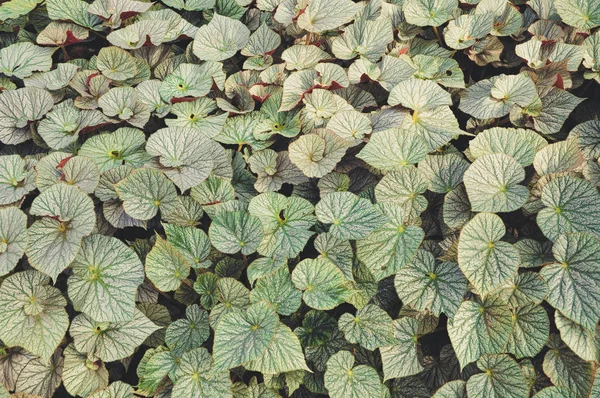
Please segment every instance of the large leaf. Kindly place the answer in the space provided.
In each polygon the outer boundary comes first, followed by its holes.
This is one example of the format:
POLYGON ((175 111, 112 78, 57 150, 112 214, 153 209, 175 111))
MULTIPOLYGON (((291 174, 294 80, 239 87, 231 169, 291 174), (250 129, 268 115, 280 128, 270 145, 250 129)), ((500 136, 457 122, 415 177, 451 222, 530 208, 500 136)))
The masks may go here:
POLYGON ((83 239, 81 248, 72 264, 73 273, 68 282, 68 292, 75 308, 80 311, 84 312, 95 320, 102 322, 125 322, 131 320, 135 311, 135 296, 138 286, 142 284, 144 275, 143 266, 136 253, 118 239, 101 235, 92 235, 83 239))
POLYGON ((317 132, 302 136, 290 144, 289 149, 289 159, 308 177, 322 177, 332 171, 344 155, 349 144, 345 140, 329 130, 318 130, 317 132))
POLYGON ((241 251, 242 255, 248 255, 255 252, 263 238, 263 232, 260 219, 252 215, 245 212, 234 212, 222 211, 213 218, 209 230, 209 237, 214 247, 218 250, 224 253, 234 254, 241 251))
POLYGON ((408 0, 403 3, 403 9, 406 20, 412 24, 420 26, 438 26, 450 19, 451 14, 458 5, 457 0, 408 0))
POLYGON ((184 191, 199 184, 207 178, 213 168, 212 149, 216 145, 207 139, 198 131, 194 129, 172 127, 158 130, 150 136, 146 145, 146 150, 150 155, 157 156, 162 170, 168 178, 172 180, 180 190, 184 191))
POLYGON ((419 361, 417 354, 417 343, 419 324, 418 319, 407 317, 394 320, 394 344, 390 346, 380 347, 380 351, 382 359, 382 364, 384 375, 384 381, 390 379, 411 376, 420 373, 423 369, 419 361))
POLYGON ((157 235, 155 244, 151 251, 147 254, 145 262, 145 268, 146 274, 152 283, 161 291, 172 291, 177 289, 180 285, 182 280, 188 277, 190 270, 190 266, 186 258, 183 254, 178 251, 177 248, 168 241, 157 235))
POLYGON ((307 366, 299 339, 290 328, 285 325, 280 323, 275 331, 274 337, 261 356, 244 366, 250 370, 259 371, 265 374, 273 374, 303 370, 310 370, 307 366))
POLYGON ((424 159, 427 153, 428 148, 426 143, 422 137, 408 131, 402 130, 397 128, 393 128, 378 132, 372 134, 370 140, 357 157, 363 160, 373 167, 386 171, 396 170, 408 165, 417 163, 424 159))
POLYGON ((165 340, 166 343, 175 355, 180 356, 189 351, 200 346, 208 339, 210 332, 208 321, 208 313, 196 304, 186 307, 186 317, 175 321, 169 325, 166 331, 165 340))
POLYGON ((30 270, 13 274, 5 279, 2 283, 0 291, 0 337, 7 346, 21 346, 36 355, 47 361, 52 355, 64 336, 69 324, 68 316, 65 310, 66 302, 59 289, 49 286, 50 279, 39 272, 30 270))
POLYGON ((556 0, 555 3, 556 10, 565 23, 580 29, 590 29, 600 25, 600 5, 592 0, 556 0))
POLYGON ((503 221, 499 216, 491 213, 480 213, 467 223, 461 232, 458 247, 458 262, 461 269, 467 278, 481 294, 488 294, 501 287, 516 274, 519 266, 519 258, 518 251, 509 243, 500 240, 505 235, 506 231, 503 221))
POLYGON ((594 371, 592 363, 584 361, 572 352, 560 339, 557 335, 552 335, 548 343, 549 350, 545 354, 543 362, 543 370, 550 380, 555 386, 562 387, 572 391, 575 396, 590 396, 594 379, 594 371))
POLYGON ((68 393, 74 396, 87 396, 96 391, 103 388, 108 387, 109 373, 102 361, 95 361, 88 359, 86 355, 81 353, 76 350, 73 344, 70 344, 64 351, 65 360, 64 361, 63 380, 64 386, 68 393))

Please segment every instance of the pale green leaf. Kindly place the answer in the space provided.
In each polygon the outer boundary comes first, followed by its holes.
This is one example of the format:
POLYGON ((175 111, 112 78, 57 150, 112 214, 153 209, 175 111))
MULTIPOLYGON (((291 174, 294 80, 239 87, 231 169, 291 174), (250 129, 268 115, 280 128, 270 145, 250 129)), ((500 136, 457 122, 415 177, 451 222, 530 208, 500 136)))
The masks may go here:
POLYGON ((125 322, 131 320, 135 312, 135 296, 138 286, 142 284, 144 275, 143 266, 136 253, 130 248, 116 238, 100 235, 92 235, 83 239, 81 248, 71 266, 73 273, 68 282, 68 293, 74 307, 78 310, 84 312, 95 320, 102 322, 125 322))
POLYGON ((292 281, 296 288, 303 291, 303 301, 310 307, 315 309, 324 310, 332 309, 345 301, 350 297, 351 293, 348 289, 348 283, 342 271, 330 262, 322 258, 315 259, 306 259, 300 262, 294 269, 292 273, 292 281))
POLYGON ((232 57, 248 43, 250 35, 249 29, 241 22, 215 13, 212 18, 209 24, 202 26, 197 32, 193 44, 193 53, 202 60, 215 61, 222 61, 232 57))
POLYGON ((510 243, 501 241, 506 232, 504 224, 500 217, 491 213, 480 213, 467 223, 461 232, 458 247, 458 262, 461 269, 467 278, 481 294, 486 295, 500 288, 510 279, 516 275, 519 265, 519 257, 518 252, 510 243))
POLYGON ((520 366, 512 358, 505 354, 499 355, 484 355, 477 361, 477 365, 484 373, 473 375, 467 382, 466 386, 468 395, 473 397, 477 396, 495 398, 525 398, 529 397, 529 389, 520 366))
POLYGON ((59 289, 49 286, 50 278, 36 271, 31 270, 13 274, 6 278, 2 283, 0 291, 0 338, 7 346, 20 346, 48 361, 57 347, 61 343, 69 324, 68 316, 65 310, 66 302, 59 289))
POLYGON ((377 348, 394 344, 394 328, 392 318, 382 309, 376 305, 369 304, 358 310, 354 316, 348 313, 342 314, 339 319, 338 326, 348 342, 359 345, 369 350, 374 350, 377 348))
POLYGON ((349 351, 340 351, 329 358, 327 362, 327 369, 325 373, 325 386, 327 390, 332 398, 348 398, 379 397, 382 393, 383 388, 378 374, 375 369, 367 365, 360 365, 354 366, 355 360, 349 351))

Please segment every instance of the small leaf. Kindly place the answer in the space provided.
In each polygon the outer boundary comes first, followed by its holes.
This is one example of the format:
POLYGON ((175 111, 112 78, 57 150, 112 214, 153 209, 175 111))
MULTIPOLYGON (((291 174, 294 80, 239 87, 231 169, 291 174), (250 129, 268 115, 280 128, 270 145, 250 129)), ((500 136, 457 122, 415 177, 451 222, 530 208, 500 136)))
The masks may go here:
POLYGON ((312 0, 305 9, 303 13, 299 15, 297 23, 299 27, 308 31, 318 33, 328 30, 332 30, 351 21, 360 8, 359 5, 349 0, 312 0), (330 10, 336 10, 336 13, 331 13, 330 10))
POLYGON ((419 362, 417 354, 418 321, 414 318, 405 317, 393 321, 394 329, 394 335, 395 341, 393 345, 384 347, 380 347, 384 377, 384 381, 391 379, 411 376, 419 373, 424 369, 419 362))
POLYGON ((145 266, 146 274, 152 283, 161 291, 175 291, 180 285, 182 280, 188 277, 190 270, 190 266, 186 259, 171 243, 157 235, 155 245, 146 257, 145 266))
POLYGON ((27 216, 20 209, 13 207, 0 208, 0 275, 6 275, 15 267, 25 252, 28 243, 27 222, 27 216))
POLYGON ((374 350, 380 347, 391 345, 395 342, 394 335, 394 327, 391 317, 382 309, 375 305, 368 305, 358 310, 354 316, 348 313, 342 314, 339 319, 338 326, 348 342, 359 345, 369 350, 374 350))
POLYGON ((340 351, 329 358, 327 362, 327 369, 325 373, 325 386, 327 390, 332 398, 349 398, 372 397, 379 397, 382 393, 382 385, 376 370, 369 366, 365 365, 360 365, 354 366, 355 360, 349 351, 340 351))
POLYGON ((315 259, 306 259, 300 262, 292 272, 292 281, 296 288, 303 291, 303 300, 311 308, 322 310, 329 310, 344 302, 349 297, 351 292, 348 291, 346 279, 340 269, 331 263, 321 258, 315 259))
POLYGON ((108 386, 109 377, 109 373, 102 361, 93 361, 88 359, 86 355, 78 352, 72 343, 64 349, 64 354, 65 358, 64 362, 63 377, 63 384, 68 393, 74 396, 87 396, 98 390, 102 389, 108 386))
POLYGON ((244 312, 238 311, 226 314, 222 316, 216 328, 213 350, 216 370, 226 370, 241 365, 258 358, 263 354, 274 337, 279 323, 278 317, 273 307, 262 301, 252 305, 244 312))
POLYGON ((216 398, 226 398, 231 397, 231 383, 228 372, 223 372, 215 370, 212 357, 205 348, 197 348, 186 353, 181 357, 178 371, 178 375, 172 393, 175 397, 197 397, 208 396, 216 398))
POLYGON ((98 358, 108 362, 125 358, 131 356, 139 345, 143 343, 145 339, 160 328, 149 320, 143 313, 136 309, 133 313, 133 318, 127 321, 113 323, 96 321, 84 313, 75 317, 72 322, 70 327, 69 332, 74 341, 75 348, 82 353, 87 353, 89 357, 98 358))
POLYGON ((241 251, 242 255, 248 255, 255 252, 263 238, 262 226, 260 220, 256 217, 245 212, 235 212, 221 211, 212 220, 209 230, 209 237, 214 247, 223 253, 234 254, 241 251))

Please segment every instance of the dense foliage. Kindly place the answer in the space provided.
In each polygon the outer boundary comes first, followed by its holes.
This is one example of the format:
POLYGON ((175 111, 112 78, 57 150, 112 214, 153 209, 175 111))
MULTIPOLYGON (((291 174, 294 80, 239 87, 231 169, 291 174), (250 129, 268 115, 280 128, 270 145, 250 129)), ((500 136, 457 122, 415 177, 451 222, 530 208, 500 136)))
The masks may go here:
POLYGON ((260 398, 329 396, 335 398, 599 398, 600 328, 600 0, 204 0, 8 0, 0 4, 0 398, 63 397, 260 398))

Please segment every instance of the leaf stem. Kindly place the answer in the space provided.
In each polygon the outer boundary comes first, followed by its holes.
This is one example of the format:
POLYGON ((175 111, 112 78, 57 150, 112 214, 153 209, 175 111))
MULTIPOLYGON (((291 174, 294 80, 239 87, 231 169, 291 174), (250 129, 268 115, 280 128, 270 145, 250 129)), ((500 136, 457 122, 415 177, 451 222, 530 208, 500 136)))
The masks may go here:
POLYGON ((66 46, 60 46, 63 56, 66 62, 70 60, 70 57, 65 47, 66 46))
POLYGON ((433 29, 438 41, 441 46, 443 46, 443 45, 440 34, 439 33, 437 26, 433 26, 433 29))

